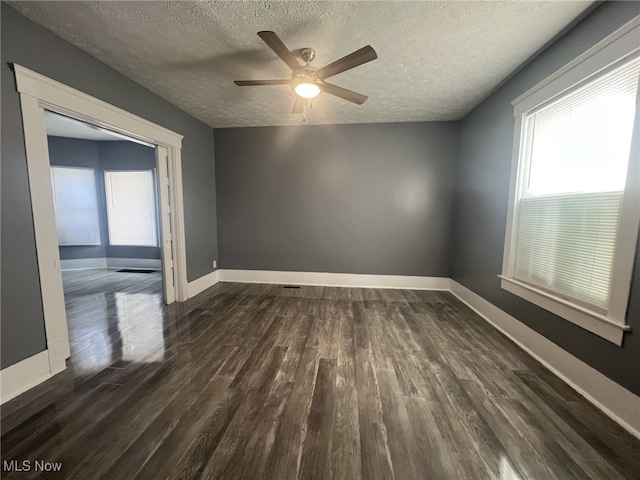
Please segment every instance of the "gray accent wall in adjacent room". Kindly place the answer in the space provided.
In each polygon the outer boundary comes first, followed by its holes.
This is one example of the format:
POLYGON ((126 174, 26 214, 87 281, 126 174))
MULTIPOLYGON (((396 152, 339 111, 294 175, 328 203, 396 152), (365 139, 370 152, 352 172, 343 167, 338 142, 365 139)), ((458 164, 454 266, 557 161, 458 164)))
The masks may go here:
POLYGON ((509 182, 512 153, 514 122, 511 101, 579 55, 640 13, 640 4, 636 2, 606 2, 544 52, 468 115, 461 123, 460 138, 461 145, 457 184, 456 207, 452 254, 452 278, 516 318, 569 352, 636 394, 640 394, 640 263, 636 261, 627 320, 633 330, 625 338, 622 348, 501 289, 497 275, 501 272, 507 213, 509 182))
POLYGON ((395 275, 448 276, 453 177, 457 148, 457 127, 454 122, 429 123, 377 124, 215 129, 215 137, 220 268, 395 275))
POLYGON ((1 368, 5 368, 44 350, 46 343, 29 192, 19 98, 10 64, 16 63, 184 135, 182 153, 186 239, 187 275, 189 280, 194 280, 212 271, 212 261, 217 258, 216 204, 213 129, 182 111, 89 55, 22 16, 3 1, 0 6, 1 28, 1 149, 2 160, 1 169, 1 247, 2 253, 1 270, 2 280, 1 368))

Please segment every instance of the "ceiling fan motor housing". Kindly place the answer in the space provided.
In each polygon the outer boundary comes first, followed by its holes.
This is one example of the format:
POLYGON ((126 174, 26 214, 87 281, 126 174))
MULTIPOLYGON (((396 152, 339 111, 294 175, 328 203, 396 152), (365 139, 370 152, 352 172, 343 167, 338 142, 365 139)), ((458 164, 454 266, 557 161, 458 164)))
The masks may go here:
POLYGON ((312 48, 302 48, 300 52, 300 55, 303 61, 308 64, 312 62, 316 55, 315 50, 312 48))

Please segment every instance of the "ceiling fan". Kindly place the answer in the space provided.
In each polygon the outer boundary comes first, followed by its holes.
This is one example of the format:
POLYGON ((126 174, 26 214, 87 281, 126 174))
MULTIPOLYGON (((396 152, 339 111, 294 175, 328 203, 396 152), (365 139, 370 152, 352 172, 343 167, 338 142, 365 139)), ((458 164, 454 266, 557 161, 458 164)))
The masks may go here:
POLYGON ((253 86, 290 85, 297 96, 291 113, 302 113, 305 106, 305 100, 314 98, 322 92, 330 94, 359 105, 364 103, 369 97, 353 91, 328 83, 325 79, 378 58, 375 50, 369 45, 357 50, 322 68, 317 69, 309 65, 315 57, 315 51, 310 48, 303 48, 299 54, 306 65, 300 65, 294 54, 290 52, 274 31, 259 31, 258 35, 289 67, 292 71, 291 79, 265 80, 237 80, 233 83, 239 86, 253 86))

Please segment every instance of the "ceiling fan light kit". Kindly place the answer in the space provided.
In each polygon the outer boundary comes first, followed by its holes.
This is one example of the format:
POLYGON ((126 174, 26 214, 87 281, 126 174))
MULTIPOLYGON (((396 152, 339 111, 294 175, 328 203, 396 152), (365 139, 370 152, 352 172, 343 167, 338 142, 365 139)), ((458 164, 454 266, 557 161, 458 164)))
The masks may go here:
POLYGON ((311 77, 306 76, 300 76, 292 80, 293 89, 296 94, 306 99, 311 99, 317 97, 321 92, 321 88, 317 81, 311 77))
POLYGON ((368 45, 320 69, 313 68, 309 64, 315 57, 315 51, 310 48, 301 48, 300 55, 306 65, 302 66, 291 52, 273 31, 262 31, 257 34, 289 67, 292 71, 292 80, 251 80, 235 81, 235 85, 242 86, 289 85, 297 95, 292 113, 304 113, 304 100, 314 98, 323 92, 343 99, 361 106, 367 99, 367 96, 327 83, 325 79, 376 59, 377 55, 374 49, 368 45))

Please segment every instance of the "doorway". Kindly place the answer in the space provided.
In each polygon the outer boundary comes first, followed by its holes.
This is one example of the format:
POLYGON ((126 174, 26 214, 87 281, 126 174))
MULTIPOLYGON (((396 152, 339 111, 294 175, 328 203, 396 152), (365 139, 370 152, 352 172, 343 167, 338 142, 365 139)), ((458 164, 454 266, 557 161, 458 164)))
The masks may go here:
POLYGON ((27 161, 45 325, 50 374, 54 374, 64 369, 70 354, 68 329, 62 280, 60 257, 54 207, 45 116, 46 111, 84 122, 117 135, 155 146, 157 175, 158 220, 161 255, 163 288, 165 304, 187 299, 186 261, 184 234, 184 220, 182 204, 181 147, 182 136, 164 128, 20 66, 14 65, 17 87, 20 96, 27 161))
POLYGON ((70 350, 67 367, 72 369, 74 376, 89 376, 108 366, 147 361, 162 356, 164 349, 161 308, 166 298, 163 282, 163 268, 160 242, 158 189, 155 146, 49 111, 45 111, 45 124, 47 133, 58 241, 70 350))

